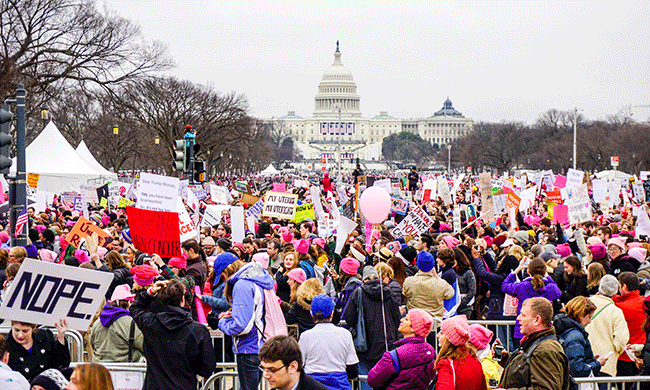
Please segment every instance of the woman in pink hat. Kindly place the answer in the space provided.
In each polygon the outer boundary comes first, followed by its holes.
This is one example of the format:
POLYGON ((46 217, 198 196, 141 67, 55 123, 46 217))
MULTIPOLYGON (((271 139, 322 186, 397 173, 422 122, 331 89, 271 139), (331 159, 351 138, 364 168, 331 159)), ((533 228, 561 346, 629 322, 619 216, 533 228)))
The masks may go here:
POLYGON ((288 278, 287 274, 292 270, 298 268, 297 254, 293 251, 283 253, 283 261, 275 275, 276 289, 276 293, 279 298, 284 302, 289 302, 290 300, 291 287, 288 283, 288 278))
POLYGON ((436 360, 436 368, 438 375, 436 383, 436 390, 487 390, 487 385, 481 364, 477 357, 473 348, 468 348, 467 343, 470 337, 469 325, 464 315, 460 315, 444 320, 441 324, 441 330, 438 334, 438 342, 440 349, 439 354, 436 360))

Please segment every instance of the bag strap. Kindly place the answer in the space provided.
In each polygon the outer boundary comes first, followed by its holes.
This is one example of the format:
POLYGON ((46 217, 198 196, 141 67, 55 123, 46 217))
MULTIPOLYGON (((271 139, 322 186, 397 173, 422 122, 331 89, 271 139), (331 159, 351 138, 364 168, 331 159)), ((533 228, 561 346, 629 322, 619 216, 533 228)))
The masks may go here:
MULTIPOLYGON (((536 348, 543 342, 547 340, 556 340, 557 342, 557 338, 553 335, 548 335, 541 337, 534 341, 526 351, 527 352, 519 351, 524 354, 527 365, 530 366, 530 360, 533 353, 536 348)), ((528 380, 529 382, 529 386, 533 385, 532 384, 532 380, 530 370, 529 368, 529 376, 528 380)))
POLYGON ((132 360, 134 344, 135 328, 135 321, 132 320, 130 327, 129 337, 128 354, 128 362, 131 362, 132 360))
POLYGON ((613 304, 613 302, 611 302, 609 303, 602 308, 592 316, 592 322, 593 320, 594 319, 595 319, 597 315, 601 313, 604 309, 613 304))
POLYGON ((399 373, 401 369, 400 366, 399 358, 395 349, 391 350, 390 349, 389 353, 392 359, 393 364, 395 371, 395 373, 399 373))

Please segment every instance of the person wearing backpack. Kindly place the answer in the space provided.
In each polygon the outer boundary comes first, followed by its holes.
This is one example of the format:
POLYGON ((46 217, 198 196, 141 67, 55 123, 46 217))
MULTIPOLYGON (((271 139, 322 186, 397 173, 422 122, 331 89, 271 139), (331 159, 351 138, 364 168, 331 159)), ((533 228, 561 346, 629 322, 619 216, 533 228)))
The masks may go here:
POLYGON ((258 369, 260 362, 258 355, 264 340, 265 290, 272 290, 274 286, 273 277, 257 262, 253 262, 244 266, 228 279, 225 291, 226 298, 231 304, 233 310, 219 314, 220 321, 218 325, 220 330, 233 337, 233 352, 236 356, 237 370, 241 390, 253 390, 257 388, 261 379, 261 373, 258 369))
POLYGON ((552 325, 553 310, 552 303, 544 297, 533 297, 524 301, 517 319, 522 336, 521 346, 505 360, 508 355, 505 351, 501 362, 504 368, 499 384, 500 388, 507 389, 523 389, 568 390, 570 384, 569 363, 561 345, 555 337, 555 330, 552 325))

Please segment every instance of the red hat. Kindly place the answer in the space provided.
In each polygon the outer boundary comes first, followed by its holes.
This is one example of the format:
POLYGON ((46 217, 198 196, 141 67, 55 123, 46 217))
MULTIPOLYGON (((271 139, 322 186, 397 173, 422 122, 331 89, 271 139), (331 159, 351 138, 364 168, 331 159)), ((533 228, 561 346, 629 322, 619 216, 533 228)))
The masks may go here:
POLYGON ((504 235, 500 235, 496 237, 495 237, 492 242, 492 245, 497 245, 495 246, 499 247, 506 241, 506 237, 504 235))
POLYGON ((171 267, 176 267, 182 269, 186 269, 187 263, 187 261, 185 257, 173 257, 169 259, 168 265, 171 267))

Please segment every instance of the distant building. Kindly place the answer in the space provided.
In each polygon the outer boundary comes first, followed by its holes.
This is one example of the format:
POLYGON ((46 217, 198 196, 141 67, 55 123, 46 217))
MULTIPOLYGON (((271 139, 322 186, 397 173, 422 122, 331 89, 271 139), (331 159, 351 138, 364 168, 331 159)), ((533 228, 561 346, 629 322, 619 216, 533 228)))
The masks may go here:
POLYGON ((347 169, 352 167, 356 158, 368 162, 382 160, 381 148, 383 139, 391 134, 405 131, 418 134, 424 139, 439 146, 447 144, 473 130, 473 120, 465 117, 454 108, 448 97, 441 108, 428 118, 408 119, 393 118, 385 110, 372 118, 363 118, 360 109, 360 97, 357 93, 357 87, 351 72, 341 63, 341 54, 338 41, 333 63, 323 74, 315 100, 315 109, 311 118, 303 118, 290 111, 283 117, 260 120, 264 126, 273 126, 276 132, 293 139, 294 145, 315 170, 325 161, 329 168, 336 163, 336 152, 340 137, 342 160, 342 166, 347 169))

